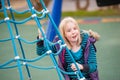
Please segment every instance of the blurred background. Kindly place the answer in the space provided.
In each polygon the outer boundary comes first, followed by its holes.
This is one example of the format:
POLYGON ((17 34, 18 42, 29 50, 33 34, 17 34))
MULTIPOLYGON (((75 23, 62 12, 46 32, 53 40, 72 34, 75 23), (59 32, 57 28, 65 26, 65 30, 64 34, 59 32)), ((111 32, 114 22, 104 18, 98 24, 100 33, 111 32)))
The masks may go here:
MULTIPOLYGON (((113 1, 109 0, 101 1, 103 0, 63 0, 62 9, 62 11, 73 11, 82 10, 91 11, 100 10, 113 9, 120 10, 120 5, 118 4, 120 3, 116 4, 115 3, 119 2, 119 0, 113 1), (100 6, 98 6, 99 4, 97 6, 97 1, 100 3, 100 6), (110 5, 110 3, 112 4, 113 2, 114 4, 115 5, 110 5), (104 6, 101 6, 102 3, 104 6), (108 5, 107 5, 108 1, 109 3, 108 5), (106 4, 107 6, 104 5, 106 4), (107 3, 105 3, 106 1, 107 3)), ((12 5, 12 7, 13 7, 18 10, 23 10, 28 8, 27 4, 25 0, 10 0, 10 1, 12 5), (20 4, 21 3, 23 4, 20 4)), ((35 8, 35 9, 40 10, 42 9, 42 7, 40 3, 39 4, 39 0, 31 0, 31 1, 33 4, 35 8)), ((47 8, 51 11, 53 4, 54 0, 44 0, 45 3, 47 8)), ((4 0, 6 1, 8 0, 4 0)))
MULTIPOLYGON (((120 80, 120 68, 119 70, 120 64, 119 60, 120 52, 120 26, 120 4, 118 3, 117 3, 113 5, 109 4, 105 4, 105 2, 103 2, 103 5, 97 3, 98 0, 63 0, 62 7, 62 13, 61 18, 63 18, 67 16, 71 16, 75 18, 79 24, 81 29, 89 30, 90 29, 99 33, 101 37, 99 41, 95 44, 97 48, 97 54, 98 68, 99 72, 100 80, 120 80)), ((17 25, 20 36, 25 39, 31 41, 35 40, 37 35, 38 35, 37 29, 38 29, 35 21, 32 20, 28 22, 23 24, 19 24, 17 25)), ((32 80, 59 80, 59 78, 56 71, 54 69, 50 70, 42 70, 29 67, 32 78, 32 80)), ((11 59, 14 58, 14 52, 11 41, 6 41, 8 42, 0 42, 0 64, 2 64, 11 59)), ((14 68, 10 69, 0 69, 0 80, 20 80, 19 75, 18 68, 14 68)), ((39 56, 36 53, 36 44, 27 44, 23 42, 22 42, 25 53, 27 59, 32 59, 39 56)), ((21 11, 29 9, 27 4, 26 0, 10 0, 11 6, 16 10, 21 11)), ((52 66, 53 64, 49 56, 46 57, 36 62, 32 62, 31 64, 39 66, 52 66)), ((6 23, 2 23, 1 25, 0 23, 0 40, 5 38, 9 38, 9 32, 6 23)), ((14 13, 15 19, 19 21, 20 20, 22 20, 30 16, 31 14, 32 13, 22 14, 18 14, 14 13)), ((41 5, 39 2, 39 0, 31 0, 32 3, 36 10, 41 11, 42 9, 41 5)), ((52 11, 54 0, 44 0, 46 6, 50 12, 52 11)), ((28 80, 27 71, 26 73, 26 69, 23 65, 22 70, 23 68, 23 73, 25 80, 28 80)), ((48 21, 47 19, 42 19, 41 22, 45 28, 46 29, 48 21)), ((19 55, 22 56, 21 53, 20 49, 19 44, 16 39, 17 48, 19 55)), ((4 13, 2 12, 0 12, 0 20, 3 20, 4 18, 4 13)), ((13 33, 15 34, 14 24, 11 24, 12 30, 13 28, 13 33)), ((12 65, 17 63, 13 63, 9 65, 12 65)), ((5 4, 7 7, 7 2, 5 4)), ((8 11, 8 15, 10 15, 9 13, 8 11)), ((1 4, 0 6, 1 8, 1 4)))

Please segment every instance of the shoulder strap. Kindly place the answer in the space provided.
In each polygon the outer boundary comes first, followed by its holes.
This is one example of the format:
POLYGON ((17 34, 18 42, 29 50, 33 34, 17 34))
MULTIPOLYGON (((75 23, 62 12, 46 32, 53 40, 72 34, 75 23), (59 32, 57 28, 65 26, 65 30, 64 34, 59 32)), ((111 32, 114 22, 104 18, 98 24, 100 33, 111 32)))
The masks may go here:
MULTIPOLYGON (((87 63, 89 52, 89 47, 92 42, 93 45, 96 41, 93 37, 89 37, 87 41, 86 46, 84 50, 84 57, 85 65, 87 63)), ((95 47, 95 46, 94 45, 94 47, 95 47)), ((96 51, 96 48, 95 49, 96 51)))
MULTIPOLYGON (((65 65, 65 60, 64 56, 66 52, 66 48, 63 48, 62 52, 59 54, 59 59, 61 62, 64 67, 65 65)), ((54 40, 52 41, 54 42, 58 42, 56 41, 60 40, 58 36, 56 36, 54 40)), ((60 48, 60 46, 58 45, 56 45, 56 49, 59 50, 60 48)))

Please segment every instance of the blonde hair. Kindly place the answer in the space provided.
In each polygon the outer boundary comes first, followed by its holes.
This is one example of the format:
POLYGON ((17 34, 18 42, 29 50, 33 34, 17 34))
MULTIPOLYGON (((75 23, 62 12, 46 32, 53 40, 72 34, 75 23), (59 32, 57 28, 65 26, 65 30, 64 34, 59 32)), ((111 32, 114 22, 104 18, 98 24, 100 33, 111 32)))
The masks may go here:
MULTIPOLYGON (((65 36, 65 28, 67 23, 70 22, 74 23, 76 26, 76 27, 79 31, 80 34, 80 29, 78 24, 76 20, 71 17, 67 17, 65 18, 61 21, 61 22, 59 26, 59 28, 61 35, 65 42, 69 50, 70 49, 71 49, 72 46, 71 45, 67 38, 65 36)), ((77 45, 80 45, 80 41, 81 43, 80 38, 79 36, 77 45)))

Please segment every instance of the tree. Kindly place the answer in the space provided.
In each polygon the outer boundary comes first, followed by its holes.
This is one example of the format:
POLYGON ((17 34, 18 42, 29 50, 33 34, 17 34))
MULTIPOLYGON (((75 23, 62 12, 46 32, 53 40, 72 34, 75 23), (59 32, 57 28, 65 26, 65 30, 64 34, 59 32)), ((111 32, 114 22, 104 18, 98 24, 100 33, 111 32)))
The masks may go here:
POLYGON ((87 10, 89 6, 90 3, 89 0, 83 0, 84 1, 86 2, 85 6, 83 7, 80 6, 80 4, 82 0, 80 0, 76 0, 76 6, 77 10, 87 10))
MULTIPOLYGON (((39 0, 31 0, 32 3, 35 9, 39 11, 43 9, 41 3, 40 4, 39 0)), ((44 2, 46 6, 47 7, 50 1, 51 0, 44 0, 44 2)))

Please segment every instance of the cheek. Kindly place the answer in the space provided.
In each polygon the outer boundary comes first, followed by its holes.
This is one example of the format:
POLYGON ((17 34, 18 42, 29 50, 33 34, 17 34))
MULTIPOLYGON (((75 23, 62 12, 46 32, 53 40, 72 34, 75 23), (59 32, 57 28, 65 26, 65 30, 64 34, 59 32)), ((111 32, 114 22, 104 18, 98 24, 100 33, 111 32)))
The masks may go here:
POLYGON ((77 34, 80 35, 80 33, 81 32, 77 31, 77 34))
POLYGON ((80 31, 78 30, 75 31, 78 33, 80 33, 80 31))
POLYGON ((67 39, 68 40, 71 38, 71 34, 67 33, 66 32, 65 36, 67 39))

